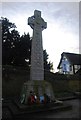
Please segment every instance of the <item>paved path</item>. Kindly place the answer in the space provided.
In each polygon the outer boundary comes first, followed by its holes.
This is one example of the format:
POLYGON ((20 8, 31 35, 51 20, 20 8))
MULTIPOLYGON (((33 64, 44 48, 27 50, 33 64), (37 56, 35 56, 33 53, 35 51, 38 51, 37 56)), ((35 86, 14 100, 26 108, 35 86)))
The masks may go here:
POLYGON ((48 112, 41 115, 39 114, 35 116, 32 117, 39 118, 80 118, 81 104, 80 106, 81 102, 80 104, 81 100, 76 99, 72 99, 74 100, 63 101, 72 105, 72 109, 70 110, 58 112, 54 112, 48 113, 48 112))

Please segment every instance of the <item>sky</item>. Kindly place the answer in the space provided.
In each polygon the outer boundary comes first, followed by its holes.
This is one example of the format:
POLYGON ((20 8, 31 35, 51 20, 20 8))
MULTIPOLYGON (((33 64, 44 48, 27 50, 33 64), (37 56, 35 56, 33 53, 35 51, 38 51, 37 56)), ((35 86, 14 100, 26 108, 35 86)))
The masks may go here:
POLYGON ((42 32, 43 44, 43 49, 47 49, 46 50, 49 56, 49 61, 53 62, 54 72, 58 71, 57 68, 58 64, 59 64, 62 52, 79 53, 79 2, 3 2, 1 6, 2 11, 0 11, 0 16, 2 16, 8 18, 10 22, 15 23, 16 27, 17 25, 17 30, 19 31, 20 35, 24 34, 24 32, 26 33, 30 32, 29 33, 32 38, 33 31, 29 25, 28 24, 28 17, 31 17, 33 14, 34 16, 34 10, 38 10, 41 11, 41 15, 45 22, 47 22, 47 28, 42 32))

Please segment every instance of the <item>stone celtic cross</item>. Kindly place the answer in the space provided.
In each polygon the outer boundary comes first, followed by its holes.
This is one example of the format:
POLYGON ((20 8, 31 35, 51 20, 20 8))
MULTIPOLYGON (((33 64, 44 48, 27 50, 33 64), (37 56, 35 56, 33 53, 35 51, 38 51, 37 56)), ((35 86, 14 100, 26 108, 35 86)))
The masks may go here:
POLYGON ((42 17, 41 19, 41 11, 35 10, 34 12, 34 16, 29 17, 28 20, 28 25, 30 25, 30 26, 33 30, 32 46, 31 51, 31 61, 30 76, 30 80, 44 80, 44 66, 43 57, 43 53, 42 38, 42 31, 47 28, 47 24, 43 19, 42 17))

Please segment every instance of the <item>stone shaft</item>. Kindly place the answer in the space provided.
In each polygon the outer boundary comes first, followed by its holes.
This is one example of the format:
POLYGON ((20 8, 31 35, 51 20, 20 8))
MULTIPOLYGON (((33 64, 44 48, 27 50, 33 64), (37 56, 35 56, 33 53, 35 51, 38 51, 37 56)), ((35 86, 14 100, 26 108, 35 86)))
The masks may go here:
POLYGON ((41 12, 37 10, 34 11, 34 16, 28 18, 28 25, 30 25, 30 26, 33 30, 32 46, 31 51, 31 61, 30 76, 30 80, 44 80, 44 67, 43 56, 43 52, 42 37, 42 31, 47 27, 47 23, 45 22, 44 21, 42 17, 41 19, 41 12))

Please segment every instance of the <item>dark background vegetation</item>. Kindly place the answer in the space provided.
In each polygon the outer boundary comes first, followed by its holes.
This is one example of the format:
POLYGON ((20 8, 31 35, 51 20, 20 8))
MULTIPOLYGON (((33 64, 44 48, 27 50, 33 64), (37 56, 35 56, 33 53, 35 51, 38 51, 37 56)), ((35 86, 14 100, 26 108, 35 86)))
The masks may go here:
MULTIPOLYGON (((2 78, 3 85, 2 83, 2 91, 3 95, 2 93, 3 98, 12 98, 19 97, 21 93, 24 82, 27 82, 30 78, 30 72, 25 69, 26 68, 11 66, 4 66, 3 69, 3 78, 2 76, 3 80, 2 78)), ((79 91, 81 91, 81 76, 79 75, 68 75, 53 73, 50 72, 45 70, 44 73, 45 73, 44 75, 44 79, 52 84, 53 89, 55 96, 59 98, 59 97, 63 97, 72 96, 72 94, 71 93, 79 91)))

